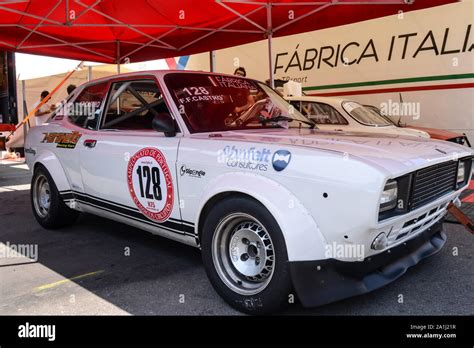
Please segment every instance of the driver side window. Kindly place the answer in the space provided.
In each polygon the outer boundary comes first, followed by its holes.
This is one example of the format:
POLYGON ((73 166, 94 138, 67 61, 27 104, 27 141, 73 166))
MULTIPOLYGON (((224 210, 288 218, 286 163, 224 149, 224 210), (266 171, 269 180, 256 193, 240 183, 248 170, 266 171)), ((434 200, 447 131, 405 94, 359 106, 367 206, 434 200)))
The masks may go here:
POLYGON ((151 80, 144 80, 138 81, 121 81, 112 84, 108 99, 106 111, 104 115, 101 128, 106 129, 131 130, 151 130, 153 118, 163 113, 171 114, 155 81, 151 80))

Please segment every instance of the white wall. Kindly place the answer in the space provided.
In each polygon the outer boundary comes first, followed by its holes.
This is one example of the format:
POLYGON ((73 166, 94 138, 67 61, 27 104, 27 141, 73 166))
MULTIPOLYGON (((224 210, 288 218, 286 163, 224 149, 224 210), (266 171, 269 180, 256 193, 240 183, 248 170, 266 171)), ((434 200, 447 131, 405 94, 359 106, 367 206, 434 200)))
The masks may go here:
MULTIPOLYGON (((365 103, 377 105, 390 100, 398 103, 400 90, 404 101, 420 103, 421 117, 417 120, 406 118, 405 122, 422 126, 463 131, 474 141, 474 41, 474 0, 467 0, 463 2, 391 16, 344 26, 274 39, 273 63, 276 68, 275 78, 300 80, 304 88, 317 87, 305 91, 310 94, 347 94, 349 98, 365 103), (407 39, 405 58, 403 54, 406 34, 417 34, 407 39), (333 85, 354 83, 358 85, 342 88, 333 85), (380 89, 393 89, 393 92, 381 92, 380 89), (332 57, 326 62, 318 59, 330 57, 332 51, 332 57), (344 61, 351 63, 355 58, 358 62, 344 65, 344 61), (411 79, 407 81, 387 81, 387 80, 411 79), (406 91, 413 88, 421 89, 416 91, 406 91), (455 84, 458 88, 448 88, 455 84), (316 59, 310 60, 317 53, 316 59), (347 46, 343 56, 342 50, 347 46)), ((248 76, 261 80, 269 79, 266 40, 216 52, 216 71, 232 74, 236 66, 244 66, 248 76)), ((209 70, 208 53, 190 57, 187 68, 193 70, 209 70)))

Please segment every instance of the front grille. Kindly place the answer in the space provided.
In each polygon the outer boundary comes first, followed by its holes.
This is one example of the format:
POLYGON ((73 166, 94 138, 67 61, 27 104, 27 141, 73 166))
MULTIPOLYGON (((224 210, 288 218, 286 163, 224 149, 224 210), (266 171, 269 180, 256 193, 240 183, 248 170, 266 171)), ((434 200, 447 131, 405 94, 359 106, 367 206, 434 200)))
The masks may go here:
POLYGON ((411 209, 415 209, 428 203, 446 194, 455 190, 455 187, 457 175, 458 161, 450 161, 419 170, 415 173, 414 178, 413 189, 411 199, 411 209))

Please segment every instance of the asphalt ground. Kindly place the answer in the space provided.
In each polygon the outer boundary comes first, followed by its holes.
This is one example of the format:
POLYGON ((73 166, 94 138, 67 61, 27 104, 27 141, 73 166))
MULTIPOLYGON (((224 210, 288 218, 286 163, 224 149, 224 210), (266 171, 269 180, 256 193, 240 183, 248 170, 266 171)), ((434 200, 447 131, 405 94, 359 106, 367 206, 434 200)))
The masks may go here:
MULTIPOLYGON (((31 253, 37 245, 37 262, 25 257, 0 257, 0 315, 171 315, 236 315, 240 314, 225 303, 213 289, 206 276, 198 249, 183 245, 113 221, 83 213, 75 226, 53 231, 43 229, 36 221, 31 210, 29 198, 30 173, 22 162, 0 161, 0 250, 5 251, 7 246, 32 245, 31 253)), ((296 302, 280 314, 305 315, 474 315, 474 282, 473 237, 463 227, 455 224, 445 224, 448 240, 445 246, 438 254, 423 261, 393 283, 371 293, 316 308, 306 309, 296 302)))

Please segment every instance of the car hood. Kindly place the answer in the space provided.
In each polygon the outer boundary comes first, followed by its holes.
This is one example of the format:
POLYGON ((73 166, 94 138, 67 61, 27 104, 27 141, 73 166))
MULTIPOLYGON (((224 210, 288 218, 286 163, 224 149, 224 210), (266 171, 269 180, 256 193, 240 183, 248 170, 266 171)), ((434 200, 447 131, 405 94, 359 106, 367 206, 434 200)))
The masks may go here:
MULTIPOLYGON (((415 170, 419 168, 454 159, 474 154, 472 150, 453 143, 422 138, 376 133, 345 132, 302 129, 274 129, 270 130, 249 130, 220 132, 218 136, 212 135, 212 139, 238 141, 277 145, 283 148, 308 148, 323 151, 335 152, 359 158, 381 169, 385 169, 392 174, 400 174, 415 170)), ((210 134, 201 134, 197 137, 210 137, 210 134)))
POLYGON ((413 136, 417 137, 430 138, 430 135, 426 132, 418 129, 410 128, 394 127, 395 129, 394 133, 398 134, 396 135, 407 136, 413 136))
MULTIPOLYGON (((351 132, 356 132, 369 133, 386 134, 402 136, 410 136, 426 138, 430 138, 430 135, 426 132, 410 128, 405 128, 399 127, 392 125, 394 126, 389 126, 373 127, 369 126, 361 127, 351 127, 347 130, 351 132)), ((326 126, 328 125, 323 125, 326 126)))
POLYGON ((462 133, 458 133, 445 130, 432 128, 422 127, 417 127, 409 125, 403 127, 403 129, 409 129, 420 130, 428 133, 432 138, 437 139, 446 140, 454 138, 456 138, 464 136, 462 133))

